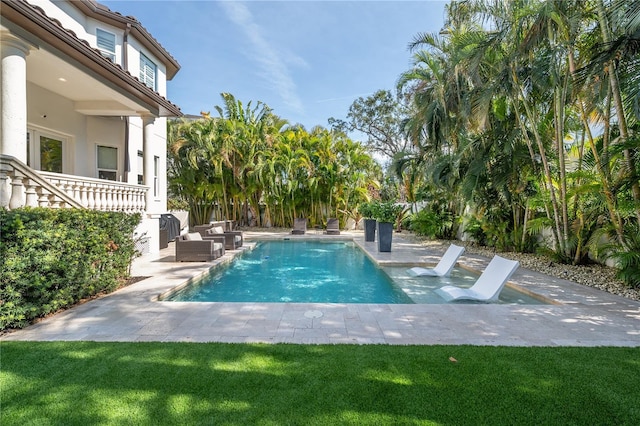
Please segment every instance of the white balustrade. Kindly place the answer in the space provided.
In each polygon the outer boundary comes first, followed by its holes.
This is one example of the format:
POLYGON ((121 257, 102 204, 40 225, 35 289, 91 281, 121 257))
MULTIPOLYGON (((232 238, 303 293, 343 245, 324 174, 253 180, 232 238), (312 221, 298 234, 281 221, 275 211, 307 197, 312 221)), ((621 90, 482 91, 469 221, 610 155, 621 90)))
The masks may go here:
POLYGON ((11 157, 3 155, 0 158, 0 205, 11 209, 26 206, 34 207, 36 206, 54 208, 82 207, 95 210, 117 211, 129 213, 144 212, 146 208, 145 202, 148 188, 143 186, 78 176, 36 171, 11 157))
POLYGON ((148 188, 143 186, 99 179, 45 172, 39 172, 45 179, 57 187, 71 188, 68 193, 73 194, 73 198, 79 203, 87 208, 91 209, 107 211, 118 211, 130 213, 137 212, 143 212, 146 207, 144 203, 146 193, 148 188), (130 202, 124 194, 128 194, 135 200, 140 200, 137 202, 130 202))
POLYGON ((13 209, 24 206, 25 201, 23 180, 24 176, 19 172, 15 172, 12 177, 11 184, 11 196, 9 202, 9 208, 13 209))
POLYGON ((28 207, 38 207, 38 195, 36 189, 37 185, 34 181, 30 179, 25 179, 26 192, 25 190, 26 197, 25 204, 28 207))

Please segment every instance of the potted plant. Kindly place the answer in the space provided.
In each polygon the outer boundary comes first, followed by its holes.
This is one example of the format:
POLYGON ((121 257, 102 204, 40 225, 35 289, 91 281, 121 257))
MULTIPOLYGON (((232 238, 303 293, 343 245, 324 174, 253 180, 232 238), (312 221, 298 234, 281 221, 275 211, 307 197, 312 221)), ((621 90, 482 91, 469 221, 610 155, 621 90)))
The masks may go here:
POLYGON ((376 224, 375 213, 375 204, 370 202, 365 202, 358 205, 358 210, 364 219, 365 242, 371 242, 375 241, 376 224))
POLYGON ((394 224, 398 215, 402 212, 403 208, 401 205, 390 202, 381 202, 374 208, 374 212, 377 222, 378 244, 378 252, 391 252, 392 239, 394 224))

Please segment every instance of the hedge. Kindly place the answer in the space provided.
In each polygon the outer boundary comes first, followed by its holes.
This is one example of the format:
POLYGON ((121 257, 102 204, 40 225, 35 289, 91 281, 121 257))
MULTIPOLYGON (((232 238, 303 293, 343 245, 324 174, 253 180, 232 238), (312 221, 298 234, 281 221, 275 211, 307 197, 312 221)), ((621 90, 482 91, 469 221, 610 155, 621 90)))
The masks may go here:
POLYGON ((133 232, 141 219, 139 214, 132 215, 115 212, 100 212, 91 210, 28 208, 9 210, 0 207, 0 257, 3 263, 0 273, 0 330, 24 327, 38 318, 72 305, 83 299, 100 293, 113 291, 129 276, 131 262, 136 254, 133 232))

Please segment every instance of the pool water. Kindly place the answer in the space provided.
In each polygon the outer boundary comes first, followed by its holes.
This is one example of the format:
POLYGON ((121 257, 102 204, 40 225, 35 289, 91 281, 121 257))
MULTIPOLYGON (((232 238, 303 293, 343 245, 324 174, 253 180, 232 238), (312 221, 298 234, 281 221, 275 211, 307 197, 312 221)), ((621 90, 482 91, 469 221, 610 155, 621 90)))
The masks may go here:
POLYGON ((414 303, 407 295, 352 242, 346 241, 331 242, 282 240, 259 243, 254 249, 246 251, 231 263, 213 268, 206 278, 175 293, 167 300, 176 301, 211 302, 282 302, 305 303, 382 303, 387 304, 414 303))
MULTIPOLYGON (((454 285, 467 288, 474 284, 480 274, 455 267, 450 277, 414 277, 408 273, 409 267, 377 267, 360 248, 350 241, 334 241, 330 242, 281 240, 258 243, 254 249, 245 251, 231 262, 212 268, 207 276, 171 294, 163 300, 197 302, 267 302, 322 303, 441 304, 448 303, 433 290, 446 285, 454 285)), ((505 286, 500 295, 498 304, 545 304, 540 300, 505 286)), ((471 301, 461 301, 455 303, 483 303, 471 301)))

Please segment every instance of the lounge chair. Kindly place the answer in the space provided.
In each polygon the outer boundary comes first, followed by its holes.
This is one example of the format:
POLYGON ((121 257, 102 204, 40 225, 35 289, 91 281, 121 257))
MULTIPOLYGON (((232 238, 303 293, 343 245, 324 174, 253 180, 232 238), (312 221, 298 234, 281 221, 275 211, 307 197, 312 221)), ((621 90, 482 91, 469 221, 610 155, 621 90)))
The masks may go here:
POLYGON ((204 240, 221 236, 225 238, 225 250, 234 250, 239 247, 243 246, 243 233, 240 231, 225 231, 222 226, 214 226, 204 230, 198 230, 204 240))
POLYGON ((210 239, 204 241, 199 233, 190 233, 175 237, 176 261, 211 261, 225 254, 224 242, 224 238, 210 239))
POLYGON ((327 220, 327 224, 325 233, 328 235, 340 235, 339 220, 336 218, 330 218, 327 220))
POLYGON ((290 232, 295 235, 302 235, 306 233, 307 225, 307 219, 305 218, 295 218, 294 221, 294 225, 293 230, 290 232))
POLYGON ((434 268, 429 268, 415 267, 410 269, 409 273, 414 276, 449 276, 458 259, 466 249, 466 248, 451 244, 443 256, 434 268))
POLYGON ((499 295, 506 283, 519 266, 519 262, 503 258, 496 255, 472 287, 468 289, 452 286, 443 286, 435 291, 447 301, 462 300, 474 300, 491 302, 492 301, 497 301, 499 295))

